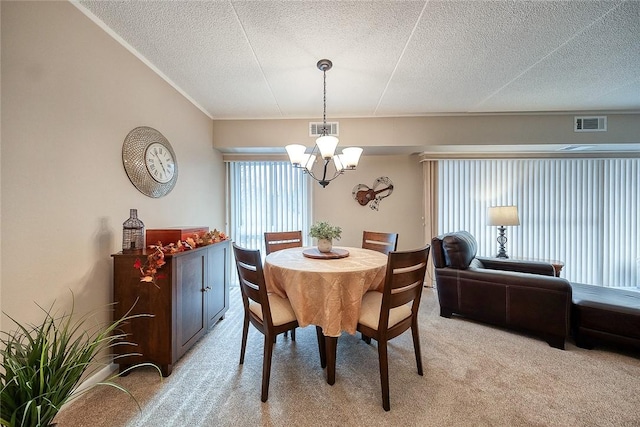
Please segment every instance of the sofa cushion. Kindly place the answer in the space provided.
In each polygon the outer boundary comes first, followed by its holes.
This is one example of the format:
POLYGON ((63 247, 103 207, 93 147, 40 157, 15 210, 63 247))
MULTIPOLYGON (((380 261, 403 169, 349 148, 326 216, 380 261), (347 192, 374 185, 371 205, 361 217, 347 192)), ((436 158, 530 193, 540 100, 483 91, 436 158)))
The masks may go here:
MULTIPOLYGON (((272 322, 274 326, 279 326, 290 322, 297 321, 296 316, 292 308, 288 299, 282 298, 275 294, 269 293, 268 295, 269 305, 271 312, 272 322)), ((263 320, 262 306, 258 302, 250 301, 249 307, 250 311, 258 317, 262 322, 263 320)))
MULTIPOLYGON (((382 299, 383 295, 381 292, 373 291, 369 291, 363 296, 360 316, 358 322, 374 330, 378 330, 380 314, 382 305, 382 299)), ((412 313, 410 304, 405 304, 391 309, 389 310, 388 328, 393 327, 401 321, 411 316, 412 313)))
POLYGON ((459 232, 450 233, 445 235, 442 240, 445 259, 448 266, 457 269, 467 269, 474 258, 475 258, 477 250, 477 243, 474 237, 467 231, 457 231, 459 232))

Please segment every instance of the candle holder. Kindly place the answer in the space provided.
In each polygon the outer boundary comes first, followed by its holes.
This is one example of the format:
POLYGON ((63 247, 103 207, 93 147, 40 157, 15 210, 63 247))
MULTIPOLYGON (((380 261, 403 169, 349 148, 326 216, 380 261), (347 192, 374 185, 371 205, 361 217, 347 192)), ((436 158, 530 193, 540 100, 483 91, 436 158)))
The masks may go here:
POLYGON ((130 209, 130 216, 123 224, 123 253, 141 253, 144 248, 144 223, 137 217, 137 209, 130 209))

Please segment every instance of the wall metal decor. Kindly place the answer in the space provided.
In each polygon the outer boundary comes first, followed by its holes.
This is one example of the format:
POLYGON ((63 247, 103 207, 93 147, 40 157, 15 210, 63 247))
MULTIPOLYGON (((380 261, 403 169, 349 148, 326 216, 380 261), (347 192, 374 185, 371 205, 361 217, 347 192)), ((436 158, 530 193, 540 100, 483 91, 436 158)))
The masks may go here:
POLYGON ((370 208, 373 210, 378 210, 380 201, 384 198, 390 196, 394 187, 392 181, 387 177, 379 177, 374 182, 371 188, 363 184, 359 184, 354 187, 352 191, 353 198, 361 205, 365 206, 370 203, 370 208))
POLYGON ((137 127, 128 134, 124 141, 122 149, 122 159, 125 170, 132 184, 142 193, 153 198, 157 198, 167 195, 174 187, 178 177, 178 165, 176 156, 170 143, 159 131, 149 127, 137 127))

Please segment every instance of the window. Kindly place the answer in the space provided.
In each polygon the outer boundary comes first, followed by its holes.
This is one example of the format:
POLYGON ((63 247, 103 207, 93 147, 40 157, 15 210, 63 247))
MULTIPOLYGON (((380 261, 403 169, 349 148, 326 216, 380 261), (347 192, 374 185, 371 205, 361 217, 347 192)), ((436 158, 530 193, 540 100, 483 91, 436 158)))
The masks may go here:
POLYGON ((488 160, 440 161, 438 181, 439 206, 438 213, 438 233, 466 230, 475 235, 479 245, 478 254, 482 256, 494 256, 497 251, 497 228, 486 225, 487 207, 501 205, 517 205, 521 226, 507 227, 507 254, 512 258, 527 258, 564 261, 562 276, 571 281, 611 287, 640 287, 639 256, 640 212, 640 159, 549 159, 545 160, 488 160))
MULTIPOLYGON (((229 214, 228 220, 231 239, 238 245, 252 249, 260 249, 263 256, 265 252, 264 241, 264 231, 283 231, 308 230, 311 216, 310 202, 311 198, 311 187, 307 178, 300 169, 293 168, 288 161, 234 161, 227 163, 229 214)), ((303 233, 303 242, 309 237, 303 233)))

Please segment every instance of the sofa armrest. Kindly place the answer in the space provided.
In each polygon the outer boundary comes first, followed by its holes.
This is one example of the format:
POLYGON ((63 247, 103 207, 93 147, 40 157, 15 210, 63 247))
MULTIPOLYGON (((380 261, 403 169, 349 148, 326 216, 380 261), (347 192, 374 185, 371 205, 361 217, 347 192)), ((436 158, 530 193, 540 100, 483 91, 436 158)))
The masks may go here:
POLYGON ((535 261, 519 260, 495 258, 476 257, 483 265, 486 269, 507 271, 542 275, 549 276, 555 276, 555 268, 551 263, 540 261, 535 261))

